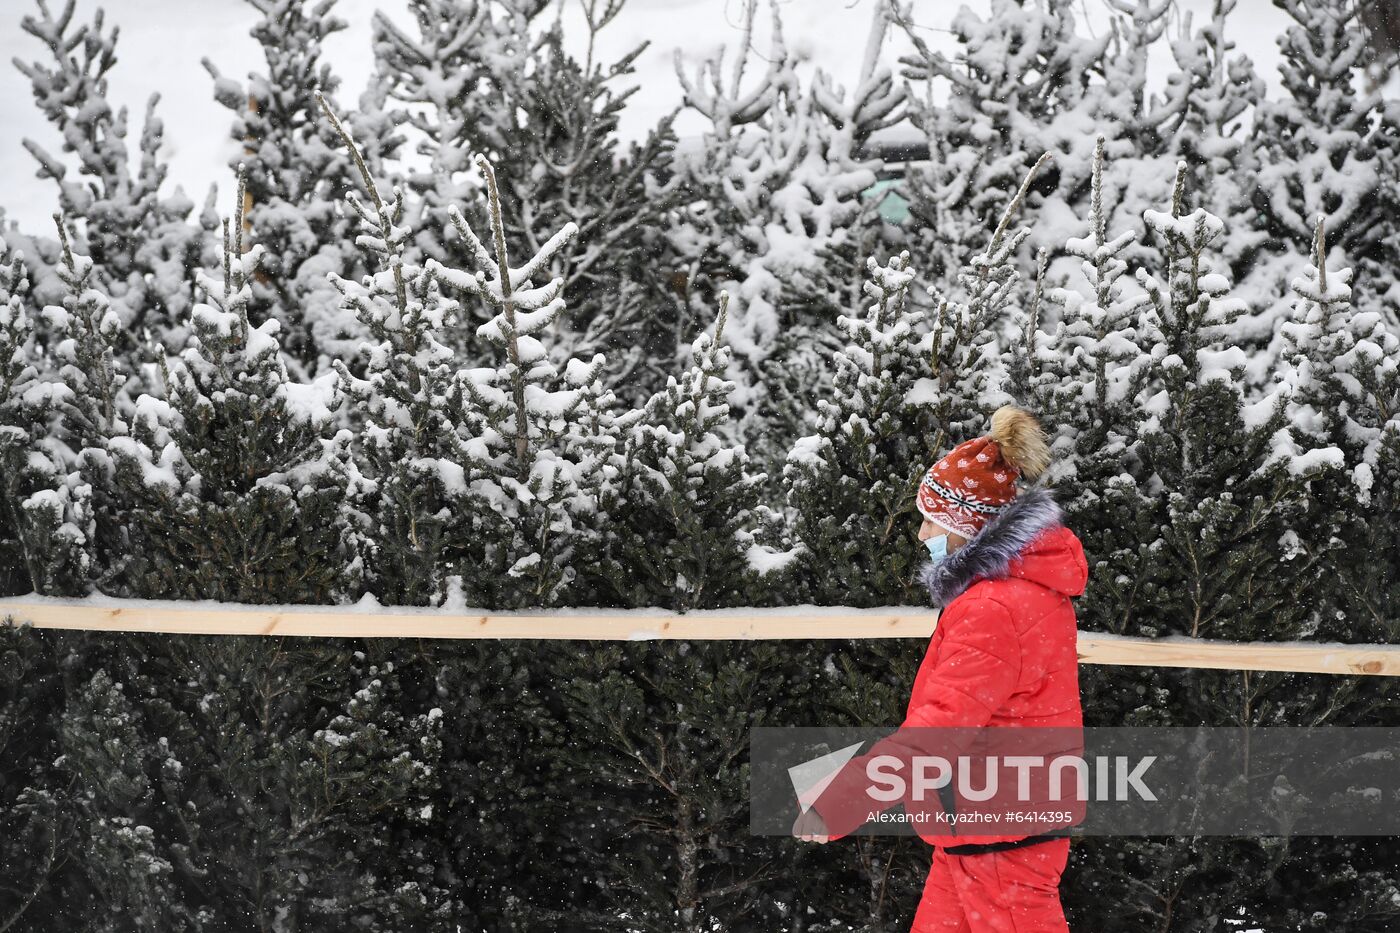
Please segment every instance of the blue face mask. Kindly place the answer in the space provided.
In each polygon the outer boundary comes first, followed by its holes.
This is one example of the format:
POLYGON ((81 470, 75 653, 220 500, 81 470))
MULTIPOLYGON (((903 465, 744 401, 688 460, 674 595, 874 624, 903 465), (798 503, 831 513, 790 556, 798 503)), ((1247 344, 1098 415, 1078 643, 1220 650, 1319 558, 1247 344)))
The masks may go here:
POLYGON ((947 534, 941 534, 925 540, 924 542, 934 563, 937 563, 947 557, 947 534))

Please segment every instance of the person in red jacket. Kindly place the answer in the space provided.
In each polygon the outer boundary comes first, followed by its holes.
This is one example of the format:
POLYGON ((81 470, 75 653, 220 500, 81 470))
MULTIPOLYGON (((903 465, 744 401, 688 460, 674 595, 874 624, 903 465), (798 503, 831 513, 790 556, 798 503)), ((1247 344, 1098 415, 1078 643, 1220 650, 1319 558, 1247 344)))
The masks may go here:
MULTIPOLYGON (((912 690, 902 730, 924 727, 1053 727, 1056 732, 1082 729, 1073 599, 1085 591, 1088 565, 1079 538, 1063 524, 1061 510, 1046 487, 1017 489, 1017 480, 1038 478, 1049 464, 1049 451, 1039 424, 1029 412, 1007 405, 994 413, 989 434, 958 445, 929 469, 919 485, 916 504, 924 520, 918 536, 932 555, 916 575, 941 611, 912 690)), ((915 823, 921 837, 937 846, 911 933, 1068 933, 1058 890, 1070 843, 1062 832, 956 834, 915 823)), ((794 836, 821 843, 854 831, 871 807, 850 807, 853 798, 868 805, 866 763, 876 755, 901 749, 899 732, 846 765, 794 824, 794 836)))

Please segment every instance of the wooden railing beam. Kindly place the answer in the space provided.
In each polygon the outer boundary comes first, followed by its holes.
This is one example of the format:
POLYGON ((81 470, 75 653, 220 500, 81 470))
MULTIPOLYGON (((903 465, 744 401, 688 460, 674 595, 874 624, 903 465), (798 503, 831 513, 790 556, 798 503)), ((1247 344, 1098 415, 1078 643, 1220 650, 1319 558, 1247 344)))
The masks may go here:
MULTIPOLYGON (((928 638, 938 614, 930 608, 898 607, 863 609, 806 606, 777 609, 696 611, 683 614, 656 610, 589 610, 482 612, 392 609, 377 607, 270 607, 107 599, 68 601, 24 596, 0 600, 0 617, 46 629, 175 634, 366 638, 592 640, 727 640, 928 638)), ((1079 660, 1089 664, 1394 676, 1400 675, 1400 646, 1314 643, 1226 642, 1178 637, 1152 640, 1081 631, 1078 641, 1079 660)))

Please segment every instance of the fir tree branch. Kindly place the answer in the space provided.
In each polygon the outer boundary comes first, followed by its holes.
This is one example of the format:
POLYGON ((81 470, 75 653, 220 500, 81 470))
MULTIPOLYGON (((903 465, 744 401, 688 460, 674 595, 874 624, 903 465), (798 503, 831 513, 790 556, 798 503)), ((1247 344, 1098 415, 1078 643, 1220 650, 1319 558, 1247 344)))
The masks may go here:
POLYGON ((408 306, 406 284, 404 278, 401 258, 398 254, 394 228, 391 218, 359 148, 330 107, 320 89, 316 89, 314 96, 336 132, 349 150, 376 211, 382 238, 389 253, 388 259, 394 278, 398 308, 401 314, 406 314, 408 306))
POLYGON ((524 374, 521 368, 510 271, 502 217, 502 207, 493 167, 484 156, 478 156, 477 163, 487 182, 491 222, 496 251, 496 261, 499 269, 502 312, 506 320, 506 342, 509 359, 513 366, 512 392, 516 413, 515 451, 517 466, 517 479, 522 483, 526 481, 528 468, 528 424, 524 393, 524 374))

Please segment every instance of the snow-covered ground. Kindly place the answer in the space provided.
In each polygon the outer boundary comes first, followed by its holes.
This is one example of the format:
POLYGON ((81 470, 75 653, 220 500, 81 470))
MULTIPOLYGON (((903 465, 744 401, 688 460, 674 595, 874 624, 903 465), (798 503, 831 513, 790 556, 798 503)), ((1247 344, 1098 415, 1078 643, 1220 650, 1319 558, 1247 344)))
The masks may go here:
MULTIPOLYGON (((228 137, 229 114, 212 99, 212 81, 200 62, 207 56, 228 76, 239 77, 262 66, 257 46, 248 31, 258 16, 250 5, 230 0, 78 0, 78 15, 85 18, 102 5, 110 22, 120 25, 119 60, 109 78, 114 98, 130 107, 136 134, 148 95, 159 91, 173 180, 198 202, 212 183, 227 184, 227 163, 237 146, 228 137)), ((608 62, 645 40, 651 44, 637 62, 639 92, 632 97, 622 132, 636 137, 681 101, 673 58, 678 48, 691 62, 739 39, 744 0, 630 0, 625 10, 600 36, 596 58, 608 62)), ((5 0, 0 10, 0 126, 0 177, 5 180, 2 202, 8 217, 30 230, 46 230, 55 203, 52 184, 34 179, 34 162, 21 143, 28 136, 57 153, 58 141, 32 104, 27 81, 9 62, 17 57, 30 61, 48 53, 20 26, 21 18, 33 9, 33 0, 5 0)), ((783 0, 779 3, 790 45, 805 52, 810 62, 847 81, 854 77, 875 0, 783 0)), ((327 56, 345 83, 339 97, 347 107, 356 100, 374 68, 369 46, 371 17, 377 8, 410 27, 400 0, 340 0, 335 9, 349 27, 327 42, 327 56)), ((1276 85, 1276 38, 1286 19, 1268 0, 1242 0, 1234 16, 1236 38, 1271 85, 1276 85)), ((962 4, 939 0, 916 0, 913 10, 931 45, 947 49, 954 43, 946 27, 962 4)), ((578 0, 556 0, 571 40, 583 41, 582 30, 566 26, 580 17, 578 0)), ((1084 0, 1090 29, 1103 30, 1107 15, 1100 0, 1084 0)), ((1211 0, 1177 0, 1182 11, 1204 15, 1211 0)), ((703 120, 693 113, 677 122, 680 133, 700 128, 703 120)), ((762 16, 757 48, 767 47, 767 18, 762 16)), ((989 8, 989 0, 973 0, 965 5, 980 14, 989 8)))

